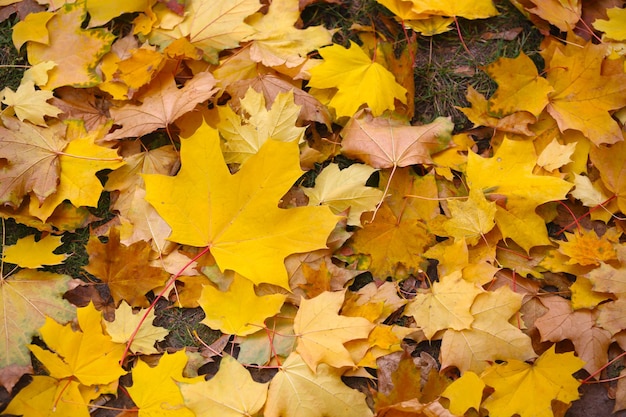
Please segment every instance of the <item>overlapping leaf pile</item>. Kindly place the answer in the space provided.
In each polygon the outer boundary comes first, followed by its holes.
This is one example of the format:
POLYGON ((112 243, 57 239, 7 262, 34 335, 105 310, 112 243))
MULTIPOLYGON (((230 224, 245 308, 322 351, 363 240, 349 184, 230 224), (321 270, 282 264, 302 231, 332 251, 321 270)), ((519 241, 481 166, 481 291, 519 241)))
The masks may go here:
MULTIPOLYGON (((562 32, 563 39, 546 35, 540 52, 546 67, 540 71, 529 57, 502 58, 483 68, 499 86, 488 99, 469 87, 467 117, 490 136, 480 137, 473 131, 454 134, 451 120, 443 117, 421 126, 411 125, 413 93, 411 45, 399 54, 367 30, 361 34, 362 46, 332 44, 332 30, 317 26, 300 28, 297 0, 105 1, 51 2, 43 10, 27 14, 14 29, 14 45, 26 48, 30 67, 17 90, 3 89, 0 135, 0 215, 40 230, 40 239, 30 235, 3 249, 3 262, 20 267, 0 279, 0 382, 9 392, 24 373, 32 373, 31 353, 43 367, 14 397, 4 412, 29 416, 89 416, 89 406, 108 394, 130 396, 138 416, 436 416, 489 415, 495 417, 560 415, 578 396, 580 381, 571 376, 582 368, 595 379, 605 367, 611 343, 626 351, 626 245, 623 238, 626 207, 626 147, 623 134, 626 100, 623 45, 626 14, 622 8, 589 7, 583 21, 583 3, 528 0, 513 3, 547 34, 552 25, 562 32), (97 297, 77 309, 61 296, 88 284, 75 278, 41 271, 42 266, 61 264, 69 254, 54 254, 62 235, 96 221, 86 208, 96 206, 103 192, 109 192, 115 219, 102 226, 109 240, 90 237, 85 271, 107 285, 113 309, 97 297), (162 352, 156 347, 168 331, 154 325, 154 294, 170 300, 173 307, 202 308, 206 315, 202 323, 225 336, 201 351, 162 352), (210 380, 197 375, 200 367, 219 358, 218 372, 210 380), (418 349, 431 341, 441 341, 438 361, 418 349), (343 382, 348 375, 368 382, 361 392, 343 382), (315 183, 304 187, 304 171, 316 171, 315 183), (594 29, 602 38, 581 37, 580 28, 594 29), (266 379, 253 378, 247 369, 264 368, 266 379)), ((410 30, 434 35, 458 18, 479 19, 498 14, 491 1, 380 1, 410 30)), ((617 382, 616 409, 626 408, 626 383, 617 382)))

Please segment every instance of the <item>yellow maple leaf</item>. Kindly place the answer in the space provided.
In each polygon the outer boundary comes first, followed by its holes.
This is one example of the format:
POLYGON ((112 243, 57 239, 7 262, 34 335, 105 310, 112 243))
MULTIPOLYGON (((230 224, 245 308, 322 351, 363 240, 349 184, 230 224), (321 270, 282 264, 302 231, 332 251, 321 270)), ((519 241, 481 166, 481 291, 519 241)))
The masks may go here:
POLYGON ((151 354, 159 353, 153 345, 158 341, 162 340, 170 333, 167 329, 160 327, 153 326, 153 322, 155 318, 154 310, 150 310, 144 320, 145 308, 134 313, 132 308, 126 302, 122 302, 115 311, 115 320, 112 322, 105 321, 104 325, 113 342, 123 344, 127 344, 133 335, 132 343, 129 350, 136 353, 151 354))
POLYGON ((550 201, 563 199, 573 184, 556 177, 536 175, 532 173, 537 159, 533 144, 529 141, 514 141, 505 137, 501 145, 495 153, 492 158, 483 158, 472 152, 468 153, 467 174, 467 179, 470 189, 477 189, 487 194, 492 193, 505 197, 505 207, 496 206, 495 222, 505 238, 509 237, 527 251, 535 245, 550 245, 544 220, 535 212, 536 206, 550 201))
POLYGON ((49 90, 66 85, 78 87, 92 87, 101 81, 95 69, 101 57, 108 51, 115 36, 104 29, 83 29, 81 26, 86 14, 83 2, 75 4, 66 4, 44 23, 37 20, 38 25, 44 24, 48 34, 47 42, 41 43, 35 39, 26 38, 28 58, 30 63, 34 65, 47 61, 54 61, 57 65, 50 70, 48 82, 42 87, 49 90), (69 49, 68 45, 73 45, 69 49))
POLYGON ((425 14, 462 17, 468 19, 482 19, 498 15, 498 12, 491 0, 462 1, 446 0, 448 1, 434 0, 410 0, 413 4, 412 10, 417 13, 425 14))
POLYGON ((406 103, 406 89, 397 83, 393 74, 381 65, 371 60, 359 46, 352 42, 347 49, 339 45, 334 45, 318 50, 324 62, 310 69, 311 78, 308 86, 321 89, 334 88, 338 89, 330 101, 329 106, 335 108, 337 117, 351 116, 364 104, 368 105, 374 116, 378 116, 387 110, 395 109, 394 99, 398 99, 401 103, 406 103))
POLYGON ((626 40, 626 10, 618 7, 615 7, 606 9, 606 14, 609 20, 597 19, 592 22, 594 28, 603 32, 605 37, 618 41, 622 41, 626 40))
POLYGON ((382 191, 376 188, 366 186, 365 183, 376 170, 366 165, 360 164, 354 164, 340 171, 338 164, 330 164, 316 177, 315 187, 302 189, 309 199, 309 206, 328 205, 336 215, 349 209, 347 221, 347 225, 361 226, 360 216, 364 212, 374 210, 382 195, 382 191))
POLYGON ((235 272, 234 278, 227 291, 223 292, 210 285, 204 285, 198 302, 207 316, 201 322, 212 328, 227 334, 234 334, 240 336, 245 336, 262 330, 266 319, 278 313, 286 298, 286 294, 273 294, 258 296, 255 292, 253 283, 235 272))
POLYGON ((465 239, 468 245, 475 245, 479 239, 491 230, 495 225, 496 203, 487 201, 483 193, 472 188, 467 201, 451 200, 447 202, 450 213, 450 218, 446 220, 443 226, 448 235, 456 239, 454 240, 465 239))
POLYGON ((300 17, 300 10, 298 2, 294 0, 273 0, 266 14, 257 13, 245 20, 254 30, 254 34, 245 38, 244 41, 253 41, 250 46, 250 57, 255 61, 269 67, 284 65, 288 67, 295 67, 302 64, 307 58, 308 53, 321 47, 332 43, 332 32, 321 26, 310 26, 304 29, 296 29, 294 26, 300 17))
POLYGON ((46 102, 53 97, 52 91, 35 90, 33 81, 26 81, 21 83, 15 92, 8 87, 2 90, 3 95, 2 102, 14 110, 17 117, 22 121, 27 120, 39 126, 47 126, 45 121, 44 116, 50 116, 54 117, 63 111, 59 108, 46 102))
POLYGON ((516 58, 507 58, 503 57, 483 68, 498 85, 498 90, 490 97, 488 107, 490 112, 499 117, 505 116, 518 111, 527 111, 537 117, 548 103, 548 94, 554 90, 545 78, 540 77, 533 61, 522 51, 516 58))
POLYGON ((437 331, 445 329, 463 330, 469 329, 475 319, 470 310, 475 298, 483 291, 475 284, 463 280, 461 272, 457 271, 433 283, 431 288, 426 292, 420 292, 406 305, 405 314, 413 317, 418 328, 422 329, 427 338, 431 339, 437 331))
POLYGON ((440 396, 450 399, 450 405, 449 409, 453 414, 461 416, 465 414, 469 408, 473 408, 478 411, 481 403, 485 384, 475 372, 466 372, 448 386, 440 396))
POLYGON ((235 175, 231 175, 223 159, 220 149, 220 140, 217 131, 204 124, 190 137, 183 140, 181 155, 182 168, 174 178, 160 175, 144 175, 147 192, 146 198, 173 229, 170 240, 180 243, 200 247, 210 246, 212 254, 221 270, 230 269, 236 271, 256 284, 266 282, 289 288, 287 273, 284 266, 284 258, 292 253, 305 252, 326 247, 326 239, 336 224, 337 218, 328 207, 299 207, 291 209, 278 209, 278 201, 300 176, 298 145, 294 142, 267 141, 256 155, 250 158, 235 175))
POLYGON ((59 378, 75 377, 81 384, 88 385, 108 384, 127 372, 119 365, 124 349, 124 345, 112 342, 111 337, 103 333, 101 321, 102 316, 91 303, 87 307, 77 309, 78 322, 82 331, 73 331, 71 324, 61 325, 52 319, 48 318, 40 330, 43 339, 52 351, 46 350, 36 345, 29 345, 30 350, 44 365, 52 377, 59 378))
POLYGON ((118 155, 116 150, 96 145, 95 141, 100 135, 96 132, 86 134, 80 125, 71 125, 67 135, 70 138, 74 137, 59 156, 60 171, 59 182, 55 193, 46 198, 40 206, 37 200, 31 198, 29 209, 30 213, 43 221, 47 220, 52 214, 57 206, 67 199, 76 207, 85 206, 96 207, 103 189, 101 182, 95 174, 101 170, 118 168, 124 164, 123 159, 118 155))
POLYGON ((346 317, 338 314, 344 301, 345 295, 345 290, 336 292, 325 292, 309 300, 301 299, 300 307, 294 321, 294 331, 298 341, 296 350, 311 369, 315 371, 319 364, 323 363, 338 368, 344 366, 356 366, 344 343, 351 340, 367 338, 370 332, 375 326, 367 319, 360 317, 346 317))
POLYGON ((584 361, 576 357, 573 352, 556 354, 554 344, 531 365, 517 360, 510 360, 505 363, 492 365, 480 375, 485 384, 496 390, 481 405, 489 411, 491 417, 509 417, 517 413, 522 417, 554 417, 550 401, 557 400, 567 404, 579 398, 578 388, 581 383, 571 376, 584 365, 584 361))
POLYGON ((48 417, 54 415, 59 415, 75 417, 89 417, 90 415, 87 402, 81 394, 79 381, 63 379, 61 380, 47 376, 39 375, 34 375, 31 382, 18 393, 11 401, 3 413, 27 416, 32 417, 48 417))
POLYGON ((471 324, 471 328, 458 331, 454 330, 449 330, 444 333, 441 348, 441 357, 442 369, 451 366, 455 366, 462 372, 469 371, 480 373, 496 360, 527 360, 536 357, 530 337, 525 334, 517 327, 508 322, 520 309, 522 302, 522 295, 515 293, 506 286, 498 289, 480 294, 475 298, 470 310, 474 320, 471 324))
POLYGON ((561 31, 566 32, 573 31, 582 14, 582 1, 576 0, 569 0, 565 1, 559 0, 529 0, 536 7, 528 7, 526 10, 538 16, 552 24, 558 27, 561 31))
POLYGON ((606 51, 606 45, 595 45, 589 42, 582 49, 577 45, 568 45, 562 48, 555 48, 552 57, 545 57, 548 68, 554 69, 548 72, 547 77, 554 90, 549 96, 548 112, 557 121, 559 129, 563 132, 568 129, 574 129, 581 132, 596 145, 603 144, 611 144, 624 141, 623 135, 618 124, 611 116, 610 111, 626 106, 626 74, 602 75, 602 68, 606 51))
POLYGON ((49 235, 35 242, 35 235, 29 235, 18 240, 15 245, 4 247, 3 253, 4 261, 16 264, 24 268, 39 268, 45 265, 56 265, 64 261, 68 255, 62 254, 56 254, 52 253, 55 249, 61 245, 61 236, 57 236, 49 235))
POLYGON ((20 50, 24 43, 31 41, 47 45, 50 43, 50 38, 48 30, 46 26, 49 20, 55 16, 55 13, 46 11, 42 12, 30 13, 22 20, 14 25, 12 32, 12 40, 17 50, 20 50))
POLYGON ((197 417, 242 417, 255 415, 265 404, 268 390, 268 384, 255 382, 248 371, 231 356, 225 355, 220 362, 220 367, 216 375, 208 381, 203 381, 192 384, 179 384, 186 406, 194 412, 197 417))
POLYGON ((300 355, 294 351, 283 363, 270 383, 264 413, 265 417, 297 416, 302 417, 321 417, 325 416, 346 417, 371 417, 373 414, 366 402, 364 394, 345 385, 341 379, 342 371, 323 363, 318 366, 316 372, 312 371, 300 355))
POLYGON ((218 53, 225 49, 236 48, 243 39, 253 34, 255 30, 244 20, 260 9, 261 5, 258 0, 216 0, 209 2, 201 0, 190 0, 185 3, 184 18, 164 7, 155 12, 158 20, 153 27, 149 35, 150 43, 164 46, 177 39, 187 37, 192 45, 202 50, 209 62, 218 64, 218 53))
POLYGON ((85 6, 90 16, 89 24, 88 27, 94 27, 101 26, 118 16, 127 13, 140 12, 150 8, 157 0, 85 0, 85 6))
POLYGON ((234 112, 230 106, 218 106, 220 121, 216 126, 225 140, 224 147, 224 156, 226 163, 243 163, 253 155, 257 153, 260 148, 268 139, 272 139, 285 142, 294 141, 299 143, 303 138, 305 128, 295 126, 300 112, 300 107, 294 103, 293 92, 278 93, 269 110, 266 109, 266 102, 263 94, 249 87, 244 97, 240 99, 241 115, 234 112))
POLYGON ((498 131, 513 133, 529 136, 533 134, 528 128, 529 124, 536 122, 536 117, 530 113, 525 111, 520 112, 516 112, 501 118, 494 117, 489 111, 489 103, 487 99, 470 85, 468 88, 466 97, 471 106, 470 108, 459 108, 475 126, 485 126, 492 127, 498 131))
POLYGON ((130 396, 139 409, 139 417, 165 415, 175 417, 192 417, 196 415, 185 406, 183 396, 176 381, 192 383, 196 383, 204 379, 200 377, 191 379, 183 377, 183 371, 188 360, 184 350, 171 354, 167 353, 162 356, 156 366, 151 367, 143 361, 138 361, 132 371, 133 379, 133 385, 126 388, 130 396))

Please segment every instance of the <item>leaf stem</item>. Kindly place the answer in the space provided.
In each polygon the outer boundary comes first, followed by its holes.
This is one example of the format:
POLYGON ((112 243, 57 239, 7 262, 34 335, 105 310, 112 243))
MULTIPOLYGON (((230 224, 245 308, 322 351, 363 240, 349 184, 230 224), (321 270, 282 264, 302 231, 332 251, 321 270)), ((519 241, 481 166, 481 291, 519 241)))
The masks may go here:
POLYGON ((147 318, 149 314, 154 308, 157 302, 163 297, 165 293, 169 291, 179 276, 180 277, 189 266, 190 266, 198 259, 211 250, 209 245, 199 253, 195 256, 186 264, 173 276, 170 279, 166 285, 159 293, 144 313, 135 329, 133 331, 127 342, 125 349, 119 363, 122 365, 128 355, 131 346, 139 330, 147 318))

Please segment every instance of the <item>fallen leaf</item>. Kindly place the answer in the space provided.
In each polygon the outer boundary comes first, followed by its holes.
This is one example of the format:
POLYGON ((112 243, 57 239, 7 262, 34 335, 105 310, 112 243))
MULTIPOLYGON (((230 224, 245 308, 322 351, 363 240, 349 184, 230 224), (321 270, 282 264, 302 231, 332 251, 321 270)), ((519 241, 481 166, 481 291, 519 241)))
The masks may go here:
POLYGON ((354 115, 342 131, 342 153, 349 157, 358 159, 375 168, 382 168, 403 167, 418 164, 432 164, 431 155, 445 149, 450 141, 453 125, 450 119, 441 117, 429 124, 421 126, 410 126, 389 117, 375 117, 369 111, 363 111, 354 115))
POLYGON ((316 371, 312 371, 308 365, 298 353, 293 352, 280 367, 277 375, 275 375, 270 384, 264 411, 265 417, 277 417, 290 415, 302 417, 321 417, 330 415, 338 417, 369 417, 373 415, 365 400, 364 394, 345 385, 341 379, 342 371, 323 363, 319 364, 316 371))
POLYGON ((114 343, 126 344, 133 339, 129 349, 134 353, 153 354, 159 353, 153 345, 158 341, 162 340, 169 334, 168 330, 162 327, 157 327, 152 324, 155 318, 154 310, 150 310, 146 316, 144 309, 134 312, 132 308, 125 302, 121 302, 115 311, 115 320, 111 322, 104 321, 104 327, 114 343))
POLYGON ((235 175, 231 175, 223 161, 217 131, 203 124, 190 138, 184 139, 181 152, 182 167, 177 176, 144 175, 147 192, 146 198, 173 229, 170 240, 184 244, 200 247, 209 246, 221 270, 232 269, 257 284, 266 281, 289 289, 287 273, 284 267, 284 257, 295 252, 304 252, 325 247, 327 238, 338 219, 325 207, 301 207, 290 209, 277 209, 278 201, 301 174, 298 159, 298 145, 294 142, 267 141, 256 155, 250 158, 235 175), (237 195, 231 194, 234 189, 239 190, 237 195))
POLYGON ((62 325, 48 317, 40 330, 41 336, 50 350, 46 350, 36 345, 29 345, 30 350, 49 372, 51 376, 58 379, 72 377, 76 378, 83 385, 92 385, 107 384, 116 380, 127 372, 119 365, 124 349, 124 345, 112 342, 111 337, 103 333, 101 321, 103 317, 90 302, 88 306, 77 310, 78 323, 81 329, 80 331, 74 331, 71 324, 62 325))
POLYGON ((220 121, 216 126, 225 140, 224 147, 224 158, 227 164, 234 163, 243 163, 259 151, 262 145, 269 139, 286 142, 293 141, 300 143, 304 134, 304 128, 295 126, 300 112, 300 107, 294 103, 292 92, 278 93, 271 106, 270 110, 266 110, 265 96, 250 87, 240 102, 240 114, 235 113, 229 106, 218 106, 220 121))
POLYGON ((532 344, 531 338, 509 322, 520 310, 523 296, 515 293, 507 287, 501 287, 494 291, 488 291, 478 295, 471 306, 470 312, 474 319, 470 328, 459 330, 447 330, 443 336, 441 348, 441 357, 442 369, 454 365, 463 373, 467 371, 482 373, 490 364, 500 360, 517 360, 524 361, 536 357, 532 344))
POLYGON ((492 158, 483 158, 472 152, 468 153, 467 178, 470 189, 477 189, 487 194, 492 193, 505 196, 505 207, 496 206, 495 221, 503 235, 512 239, 528 252, 533 246, 550 244, 544 220, 535 212, 536 206, 550 201, 563 199, 572 186, 569 182, 556 177, 538 175, 532 174, 536 163, 536 156, 532 142, 526 141, 516 141, 505 138, 492 158))
POLYGON ((27 81, 20 84, 15 92, 7 87, 2 90, 2 102, 14 110, 16 115, 20 121, 27 120, 34 124, 41 126, 47 126, 45 121, 44 116, 56 117, 62 110, 46 102, 54 96, 51 91, 35 90, 33 81, 27 81))
POLYGON ((55 254, 52 252, 61 245, 61 236, 57 236, 49 235, 35 242, 35 235, 29 235, 18 240, 15 245, 9 246, 5 246, 2 254, 5 262, 13 263, 18 265, 23 268, 29 268, 33 269, 40 268, 44 265, 57 265, 63 262, 69 256, 65 254, 55 254))
POLYGON ((255 292, 253 282, 235 273, 234 278, 227 291, 221 291, 210 285, 203 286, 202 292, 198 301, 206 315, 202 323, 213 329, 219 330, 227 334, 234 334, 240 336, 252 334, 263 329, 265 320, 279 312, 286 298, 285 294, 273 294, 258 296, 255 292))
POLYGON ((97 236, 91 235, 86 247, 89 257, 89 262, 84 269, 106 283, 110 291, 115 304, 118 305, 123 300, 127 301, 131 306, 146 307, 150 304, 145 295, 150 291, 165 284, 165 281, 169 278, 169 274, 161 269, 150 266, 150 245, 144 241, 140 241, 128 246, 121 244, 118 229, 112 228, 109 234, 109 239, 107 243, 101 243, 97 236))
POLYGON ((376 188, 365 186, 366 182, 376 170, 363 164, 354 164, 340 171, 338 164, 330 164, 316 177, 315 188, 304 188, 304 192, 309 199, 309 206, 328 205, 336 215, 348 210, 347 225, 358 226, 362 225, 360 219, 363 212, 374 210, 382 196, 382 191, 376 188))
POLYGON ((548 104, 548 94, 554 90, 545 78, 539 76, 538 71, 534 63, 523 51, 515 58, 507 58, 503 57, 483 68, 497 84, 498 88, 490 98, 488 104, 489 111, 496 116, 501 117, 520 111, 526 111, 537 117, 548 104))
POLYGON ((371 110, 374 116, 379 116, 386 110, 391 110, 395 108, 394 100, 398 99, 401 103, 406 103, 406 89, 397 83, 394 76, 383 66, 371 60, 359 46, 352 41, 348 49, 336 44, 320 49, 319 53, 325 61, 310 69, 311 78, 308 86, 321 89, 330 88, 338 89, 330 101, 329 106, 335 108, 337 117, 353 116, 362 104, 367 104, 371 110), (374 84, 378 88, 370 88, 374 84))
POLYGON ((360 317, 346 317, 338 314, 345 298, 345 290, 336 292, 325 292, 310 300, 302 299, 300 303, 300 307, 294 321, 294 332, 297 338, 296 350, 314 373, 323 364, 339 368, 343 366, 355 366, 355 362, 343 344, 351 340, 367 338, 374 326, 370 321, 360 317))
POLYGON ((481 405, 489 411, 491 417, 508 417, 517 413, 522 417, 553 417, 551 401, 557 400, 567 404, 579 398, 578 388, 581 383, 571 376, 584 365, 584 361, 576 357, 573 352, 556 354, 554 344, 531 365, 517 360, 510 360, 505 363, 493 365, 480 375, 485 384, 496 390, 481 405))
POLYGON ((29 62, 34 65, 51 60, 57 64, 50 72, 48 81, 43 88, 47 90, 52 90, 60 86, 69 85, 82 88, 94 86, 101 81, 95 70, 98 61, 109 49, 114 37, 107 29, 83 29, 81 26, 86 14, 83 3, 65 5, 51 16, 46 23, 38 22, 39 25, 44 25, 48 35, 46 43, 29 37, 23 41, 28 41, 27 50, 29 62), (72 48, 67 49, 70 44, 72 48))
POLYGON ((448 329, 459 330, 470 329, 475 319, 470 309, 476 297, 482 292, 480 288, 474 284, 463 280, 461 272, 457 272, 441 278, 439 282, 434 282, 429 290, 420 292, 406 305, 405 314, 413 317, 418 328, 422 330, 430 341, 437 331, 448 329))
POLYGON ((71 277, 47 272, 24 269, 10 276, 0 277, 0 332, 3 336, 0 340, 0 369, 13 365, 25 366, 30 365, 31 359, 27 347, 32 337, 39 333, 39 329, 45 322, 47 317, 60 321, 68 321, 76 316, 76 308, 61 297, 69 288, 71 277))
POLYGON ((464 372, 461 377, 452 382, 444 391, 441 396, 450 399, 450 405, 449 410, 456 415, 463 415, 471 408, 479 410, 485 384, 475 372, 464 372))
POLYGON ((104 140, 113 140, 141 136, 167 126, 186 113, 194 109, 197 104, 211 98, 215 93, 215 80, 211 73, 205 72, 197 75, 187 82, 183 88, 177 88, 172 74, 164 74, 154 79, 150 84, 151 88, 142 96, 142 105, 126 104, 118 108, 110 108, 111 116, 115 124, 122 126, 107 135, 104 140))
POLYGON ((535 320, 534 324, 540 332, 542 341, 548 341, 557 342, 568 339, 573 343, 578 357, 585 362, 584 369, 592 375, 596 374, 608 361, 608 348, 611 341, 611 332, 596 326, 597 311, 584 309, 573 311, 570 303, 564 298, 558 296, 540 297, 541 302, 548 310, 544 315, 535 320))
POLYGON ((133 385, 125 389, 139 409, 139 416, 151 416, 166 415, 174 417, 192 417, 196 415, 185 406, 183 396, 176 382, 198 383, 202 377, 193 379, 183 377, 183 371, 188 360, 184 350, 181 350, 172 354, 167 353, 162 356, 156 366, 151 367, 140 359, 133 369, 133 385))
POLYGON ((66 127, 61 125, 53 127, 43 128, 24 123, 12 118, 2 118, 4 126, 0 126, 0 133, 3 137, 0 141, 0 158, 7 161, 2 173, 2 180, 0 184, 0 202, 16 208, 20 205, 24 196, 32 191, 36 199, 41 203, 57 189, 60 170, 60 155, 67 145, 65 134, 66 127))
POLYGON ((606 49, 605 45, 595 45, 589 42, 582 48, 572 45, 568 45, 561 49, 555 49, 551 57, 544 57, 547 67, 552 69, 547 73, 547 79, 555 90, 549 94, 548 112, 557 122, 560 130, 574 129, 581 132, 596 145, 605 144, 611 144, 623 141, 623 135, 617 123, 611 116, 610 111, 626 106, 626 74, 603 75, 602 70, 606 49))
POLYGON ((307 54, 324 46, 332 43, 332 32, 321 26, 310 26, 304 29, 298 29, 294 26, 300 17, 300 10, 297 2, 289 0, 273 0, 266 14, 256 13, 246 20, 255 32, 243 40, 252 41, 250 48, 250 57, 254 61, 269 67, 284 65, 288 67, 295 67, 302 64, 307 58, 307 54))

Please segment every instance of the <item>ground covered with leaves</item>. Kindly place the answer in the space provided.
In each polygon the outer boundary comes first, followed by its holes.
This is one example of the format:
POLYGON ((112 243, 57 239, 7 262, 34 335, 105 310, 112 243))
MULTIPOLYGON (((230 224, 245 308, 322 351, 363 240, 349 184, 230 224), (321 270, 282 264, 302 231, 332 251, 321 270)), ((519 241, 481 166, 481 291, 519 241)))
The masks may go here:
POLYGON ((0 409, 4 416, 174 416, 501 417, 600 416, 626 409, 626 235, 626 141, 625 8, 622 0, 558 1, 288 0, 54 1, 0 1, 1 38, 0 215, 2 219, 2 261, 0 289, 0 409))

